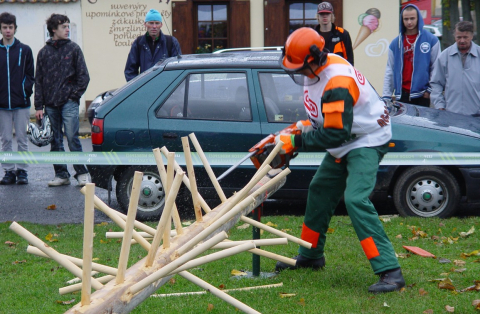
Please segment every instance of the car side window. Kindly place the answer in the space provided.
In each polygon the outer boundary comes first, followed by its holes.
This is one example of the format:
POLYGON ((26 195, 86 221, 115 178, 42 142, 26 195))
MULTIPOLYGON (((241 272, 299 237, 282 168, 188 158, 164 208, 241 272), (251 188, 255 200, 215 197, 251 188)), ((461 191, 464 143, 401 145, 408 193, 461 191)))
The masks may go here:
POLYGON ((259 73, 259 78, 263 101, 267 115, 268 122, 289 123, 307 119, 307 115, 303 103, 303 88, 293 82, 293 80, 285 73, 276 72, 274 73, 259 73))
POLYGON ((252 121, 250 99, 248 91, 246 73, 237 72, 217 72, 213 73, 196 73, 188 75, 185 79, 160 107, 155 115, 159 118, 182 118, 203 120, 238 121, 252 121))

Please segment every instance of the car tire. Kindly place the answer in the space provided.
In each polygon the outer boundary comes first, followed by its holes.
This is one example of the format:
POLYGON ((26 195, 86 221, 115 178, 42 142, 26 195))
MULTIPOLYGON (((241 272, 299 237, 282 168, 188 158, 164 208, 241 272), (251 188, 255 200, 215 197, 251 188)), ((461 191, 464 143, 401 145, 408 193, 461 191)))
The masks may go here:
POLYGON ((393 194, 394 204, 399 214, 404 217, 408 216, 431 217, 447 218, 454 214, 460 202, 461 196, 460 187, 454 176, 444 168, 432 166, 420 166, 407 169, 399 178, 394 187, 393 194))
POLYGON ((140 166, 136 167, 129 167, 122 171, 118 177, 116 188, 116 197, 122 212, 127 213, 133 182, 133 178, 135 171, 143 172, 143 177, 140 191, 140 195, 136 215, 136 219, 141 221, 158 219, 161 215, 163 211, 165 203, 165 191, 160 179, 157 168, 152 166, 140 166))

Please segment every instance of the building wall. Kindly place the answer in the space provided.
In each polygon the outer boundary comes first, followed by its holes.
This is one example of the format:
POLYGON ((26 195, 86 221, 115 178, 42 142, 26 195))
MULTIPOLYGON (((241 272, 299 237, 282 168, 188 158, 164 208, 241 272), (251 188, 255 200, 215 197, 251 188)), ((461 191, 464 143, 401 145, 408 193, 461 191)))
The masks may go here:
MULTIPOLYGON (((16 16, 18 28, 15 37, 23 43, 30 46, 34 57, 36 67, 36 59, 38 52, 45 44, 46 39, 45 34, 46 27, 45 22, 49 16, 53 13, 63 14, 68 16, 71 22, 71 39, 83 48, 83 40, 81 12, 81 5, 79 1, 78 2, 58 3, 9 3, 5 2, 0 4, 0 12, 9 12, 16 16)), ((85 112, 85 105, 82 99, 79 107, 81 112, 85 112)), ((31 115, 34 115, 35 110, 32 104, 31 115)), ((33 95, 31 99, 33 105, 33 95)))
POLYGON ((370 13, 376 10, 368 11, 373 8, 380 12, 379 25, 377 29, 368 35, 354 50, 354 60, 355 66, 370 82, 381 96, 383 88, 383 81, 388 55, 388 47, 390 43, 399 33, 399 0, 385 0, 381 1, 373 0, 344 0, 343 5, 343 27, 349 31, 353 44, 365 29, 360 24, 367 11, 370 13))

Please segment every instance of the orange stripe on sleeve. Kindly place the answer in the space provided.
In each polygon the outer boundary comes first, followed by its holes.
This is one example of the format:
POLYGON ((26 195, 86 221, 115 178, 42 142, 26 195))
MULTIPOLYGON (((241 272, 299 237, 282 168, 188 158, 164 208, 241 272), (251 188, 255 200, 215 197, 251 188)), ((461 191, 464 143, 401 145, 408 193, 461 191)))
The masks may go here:
POLYGON ((344 101, 342 100, 331 102, 322 104, 322 111, 325 115, 324 116, 324 128, 328 128, 343 129, 343 125, 342 114, 344 111, 344 101))
POLYGON ((378 256, 380 256, 380 254, 372 237, 370 237, 360 241, 360 242, 363 249, 366 255, 367 259, 369 259, 369 260, 378 256))
POLYGON ((303 223, 301 237, 301 239, 306 241, 312 244, 312 248, 316 248, 317 246, 320 234, 320 233, 314 231, 306 226, 305 223, 303 223))
POLYGON ((352 77, 340 76, 335 76, 330 79, 325 88, 324 93, 327 91, 338 88, 343 88, 348 89, 349 93, 353 99, 353 105, 355 105, 358 100, 360 92, 357 85, 355 81, 352 77))

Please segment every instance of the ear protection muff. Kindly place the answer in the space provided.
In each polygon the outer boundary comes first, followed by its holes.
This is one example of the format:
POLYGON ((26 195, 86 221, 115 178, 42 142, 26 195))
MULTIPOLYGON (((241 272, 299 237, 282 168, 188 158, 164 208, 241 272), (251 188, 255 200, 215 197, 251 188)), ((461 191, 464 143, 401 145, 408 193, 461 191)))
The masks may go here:
POLYGON ((319 65, 323 65, 325 62, 327 57, 328 51, 326 52, 320 50, 317 45, 313 44, 309 48, 311 56, 314 58, 314 62, 319 65))

